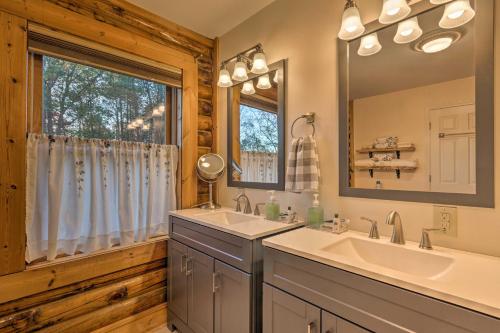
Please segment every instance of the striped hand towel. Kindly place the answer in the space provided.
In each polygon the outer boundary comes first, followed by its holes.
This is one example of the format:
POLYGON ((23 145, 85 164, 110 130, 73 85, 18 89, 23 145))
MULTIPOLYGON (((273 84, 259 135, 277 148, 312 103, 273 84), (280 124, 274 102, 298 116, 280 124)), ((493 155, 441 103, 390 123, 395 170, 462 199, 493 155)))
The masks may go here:
POLYGON ((291 146, 288 157, 288 162, 286 180, 286 191, 298 193, 305 192, 319 192, 319 186, 320 173, 319 164, 319 156, 316 142, 313 136, 308 136, 304 138, 300 137, 293 140, 291 146))

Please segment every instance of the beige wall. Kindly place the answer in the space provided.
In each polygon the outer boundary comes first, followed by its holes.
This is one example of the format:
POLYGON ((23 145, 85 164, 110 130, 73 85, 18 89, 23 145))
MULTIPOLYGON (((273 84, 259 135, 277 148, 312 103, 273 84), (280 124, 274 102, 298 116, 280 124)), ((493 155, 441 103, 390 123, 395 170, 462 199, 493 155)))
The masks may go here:
MULTIPOLYGON (((368 232, 368 224, 360 220, 360 216, 368 216, 383 222, 387 213, 392 209, 398 210, 402 217, 407 239, 417 241, 422 227, 432 225, 433 206, 428 204, 339 197, 338 190, 338 113, 336 38, 344 2, 340 0, 278 0, 225 35, 221 37, 221 59, 226 58, 258 42, 262 42, 271 62, 284 58, 289 59, 289 72, 287 118, 288 128, 295 117, 306 112, 313 111, 317 113, 317 132, 322 170, 321 201, 328 217, 337 212, 352 219, 352 229, 368 232)), ((436 244, 471 251, 500 256, 500 194, 496 198, 497 209, 474 208, 462 207, 458 208, 458 238, 436 235, 432 236, 436 244)), ((282 208, 292 206, 302 217, 311 203, 311 194, 278 193, 278 198, 282 208)), ((379 13, 382 1, 368 0, 357 0, 365 23, 375 19, 379 13)), ((220 131, 219 150, 226 157, 226 120, 226 105, 223 97, 218 110, 218 127, 220 131)), ((219 196, 222 203, 227 206, 235 206, 231 199, 238 193, 236 189, 225 187, 225 179, 219 188, 219 196)), ((500 193, 500 146, 499 137, 495 133, 496 167, 496 192, 500 193)), ((267 193, 257 190, 247 190, 252 203, 266 201, 267 193)), ((380 230, 383 235, 390 235, 391 228, 380 222, 380 230)), ((496 0, 496 15, 500 18, 500 0, 496 0)), ((500 78, 500 69, 495 67, 495 81, 500 78)), ((496 122, 500 119, 500 109, 497 104, 495 111, 497 115, 496 122)), ((496 95, 500 94, 500 84, 495 84, 496 95)), ((500 40, 500 34, 496 33, 496 46, 500 40)), ((500 29, 500 20, 497 20, 495 30, 500 29)), ((225 96, 226 90, 220 89, 221 96, 225 96)), ((500 60, 500 51, 496 56, 496 61, 500 60)), ((289 127, 286 133, 289 141, 289 127)))
MULTIPOLYGON (((376 181, 380 180, 384 189, 430 191, 429 177, 430 173, 430 139, 429 132, 430 110, 435 109, 474 103, 475 97, 474 77, 470 77, 384 94, 357 99, 353 101, 354 135, 354 149, 356 150, 366 145, 372 144, 377 137, 394 136, 399 137, 400 142, 410 142, 416 145, 416 152, 401 152, 401 159, 418 160, 418 167, 415 171, 409 172, 402 171, 400 179, 397 178, 395 172, 375 171, 372 179, 367 170, 355 170, 354 177, 355 188, 375 188, 376 181)), ((355 153, 355 159, 365 159, 369 158, 368 154, 355 153)))

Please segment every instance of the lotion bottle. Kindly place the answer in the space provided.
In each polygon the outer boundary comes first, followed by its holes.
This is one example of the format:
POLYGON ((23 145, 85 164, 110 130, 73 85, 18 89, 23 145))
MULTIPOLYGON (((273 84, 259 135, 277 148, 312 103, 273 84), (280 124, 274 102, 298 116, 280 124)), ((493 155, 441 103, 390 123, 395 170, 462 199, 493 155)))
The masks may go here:
POLYGON ((275 221, 279 220, 280 216, 280 207, 276 200, 275 195, 274 196, 275 191, 271 190, 273 191, 267 191, 270 195, 269 201, 266 203, 265 208, 265 213, 266 219, 273 221, 275 221))
POLYGON ((320 205, 319 198, 318 200, 319 194, 317 193, 314 194, 314 199, 312 205, 313 206, 308 209, 308 212, 307 217, 308 215, 307 224, 308 226, 315 229, 319 229, 322 224, 324 221, 324 210, 320 205))

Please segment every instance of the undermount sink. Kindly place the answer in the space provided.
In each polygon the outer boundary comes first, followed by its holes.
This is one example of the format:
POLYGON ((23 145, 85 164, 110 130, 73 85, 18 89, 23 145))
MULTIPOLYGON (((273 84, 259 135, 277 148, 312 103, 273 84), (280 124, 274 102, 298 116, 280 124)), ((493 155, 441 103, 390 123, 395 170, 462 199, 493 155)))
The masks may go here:
POLYGON ((425 252, 399 245, 388 244, 370 240, 366 240, 349 237, 321 249, 322 251, 371 264, 405 273, 430 279, 435 278, 445 272, 450 268, 454 261, 452 258, 447 257, 429 252, 425 252))
POLYGON ((199 217, 210 222, 223 225, 231 225, 248 222, 254 221, 260 218, 231 212, 215 212, 213 213, 206 214, 199 216, 199 217))

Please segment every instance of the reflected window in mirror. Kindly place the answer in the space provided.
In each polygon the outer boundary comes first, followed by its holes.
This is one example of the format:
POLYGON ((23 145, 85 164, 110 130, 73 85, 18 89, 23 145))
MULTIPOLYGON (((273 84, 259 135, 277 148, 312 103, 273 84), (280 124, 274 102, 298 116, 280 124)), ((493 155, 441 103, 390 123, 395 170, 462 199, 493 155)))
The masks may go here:
POLYGON ((474 18, 457 27, 441 29, 439 23, 444 14, 445 6, 433 6, 426 2, 414 4, 412 11, 415 16, 391 25, 371 24, 364 36, 345 43, 340 41, 341 79, 341 144, 348 149, 340 152, 347 167, 342 166, 341 183, 345 188, 341 192, 361 196, 384 198, 422 198, 415 201, 425 201, 458 204, 462 201, 471 202, 482 196, 491 203, 492 188, 485 179, 481 180, 484 192, 478 197, 478 164, 482 158, 487 158, 491 164, 484 166, 488 173, 492 172, 492 157, 485 155, 488 148, 479 144, 478 140, 490 145, 492 136, 492 78, 486 69, 492 65, 492 14, 488 12, 490 0, 480 3, 472 1, 477 14, 474 18), (438 196, 425 196, 426 193, 446 194, 438 196))
POLYGON ((228 174, 230 186, 247 187, 252 188, 281 189, 284 175, 284 137, 283 133, 284 111, 284 61, 270 66, 269 73, 252 78, 248 81, 239 84, 229 88, 228 98, 228 109, 230 125, 227 130, 230 140, 229 161, 231 161, 229 166, 230 170, 228 174))

